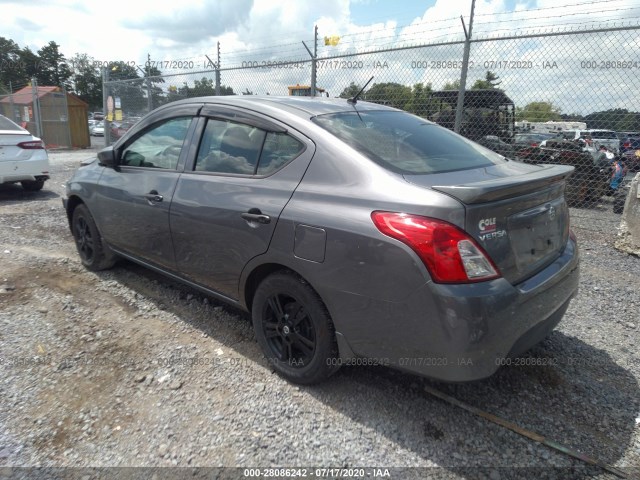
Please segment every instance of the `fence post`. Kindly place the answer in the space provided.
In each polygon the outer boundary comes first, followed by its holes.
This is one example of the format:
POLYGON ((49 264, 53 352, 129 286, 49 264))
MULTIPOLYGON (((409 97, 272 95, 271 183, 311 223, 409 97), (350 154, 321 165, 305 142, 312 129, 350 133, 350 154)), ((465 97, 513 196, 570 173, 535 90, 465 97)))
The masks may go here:
POLYGON ((147 99, 147 106, 148 110, 147 113, 151 112, 153 109, 152 92, 151 88, 150 73, 150 64, 151 66, 150 54, 148 54, 147 66, 146 73, 146 77, 147 99))
MULTIPOLYGON (((462 118, 464 110, 464 101, 469 62, 471 39, 473 23, 475 0, 472 0, 469 27, 468 33, 465 28, 466 39, 464 49, 461 75, 456 110, 454 129, 455 133, 460 133, 462 118)), ((464 27, 464 22, 461 16, 463 23, 463 29, 464 27)))
POLYGON ((314 31, 314 50, 312 58, 311 71, 311 96, 314 97, 316 96, 316 73, 317 63, 316 65, 317 57, 318 35, 318 28, 315 24, 314 31))
POLYGON ((220 42, 217 42, 217 59, 215 77, 215 95, 218 96, 220 95, 221 85, 220 66, 221 68, 220 47, 220 42))
POLYGON ((11 117, 9 118, 18 124, 15 112, 15 108, 13 100, 12 83, 10 80, 9 85, 9 100, 11 112, 11 117))
POLYGON ((65 86, 62 83, 61 87, 61 91, 63 95, 63 105, 64 117, 66 120, 66 138, 67 148, 73 148, 72 138, 71 133, 71 123, 69 107, 68 102, 68 98, 65 86))
POLYGON ((303 45, 309 54, 311 58, 311 79, 310 94, 312 97, 315 96, 316 90, 316 68, 317 46, 317 24, 314 28, 314 50, 312 54, 311 50, 307 46, 304 41, 302 41, 303 45))
POLYGON ((108 88, 107 84, 109 79, 108 76, 108 71, 107 67, 103 67, 102 75, 103 95, 103 111, 104 117, 103 121, 104 127, 104 140, 105 148, 111 144, 110 139, 110 128, 108 118, 105 113, 108 111, 108 88))
POLYGON ((42 133, 41 114, 39 101, 38 94, 37 81, 35 77, 32 77, 31 81, 32 85, 32 99, 34 120, 36 132, 36 137, 42 138, 43 132, 42 133))

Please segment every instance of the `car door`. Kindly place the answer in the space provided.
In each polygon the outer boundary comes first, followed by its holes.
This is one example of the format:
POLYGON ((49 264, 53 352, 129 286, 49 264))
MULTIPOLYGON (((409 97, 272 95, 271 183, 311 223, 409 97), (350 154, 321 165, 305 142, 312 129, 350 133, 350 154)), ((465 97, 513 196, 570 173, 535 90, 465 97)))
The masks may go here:
POLYGON ((175 270, 175 258, 169 224, 170 203, 182 168, 180 160, 185 158, 189 135, 193 133, 192 123, 196 122, 195 115, 182 115, 177 117, 162 119, 131 138, 115 152, 119 159, 117 168, 105 168, 100 178, 93 208, 97 209, 102 233, 106 240, 115 249, 166 269, 175 270))
POLYGON ((227 107, 204 106, 201 121, 202 138, 198 151, 179 179, 173 199, 170 219, 176 255, 177 268, 183 276, 229 298, 238 299, 239 278, 244 267, 252 258, 267 251, 280 214, 300 181, 314 153, 314 144, 300 133, 290 131, 282 125, 255 115, 235 112, 227 107))

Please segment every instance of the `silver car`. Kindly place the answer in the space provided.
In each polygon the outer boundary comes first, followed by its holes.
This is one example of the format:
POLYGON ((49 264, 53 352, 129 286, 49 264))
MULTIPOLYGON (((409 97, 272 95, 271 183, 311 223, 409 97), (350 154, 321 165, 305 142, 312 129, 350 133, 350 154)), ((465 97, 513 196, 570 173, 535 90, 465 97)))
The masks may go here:
POLYGON ((577 242, 569 227, 569 213, 564 196, 565 181, 574 167, 553 165, 529 165, 510 160, 422 118, 389 107, 353 100, 294 97, 229 96, 187 99, 160 107, 137 123, 115 145, 100 152, 97 159, 80 167, 68 184, 64 204, 82 263, 90 270, 108 269, 120 257, 142 264, 251 313, 258 343, 277 372, 292 382, 307 384, 323 381, 342 365, 386 365, 445 381, 471 381, 492 375, 507 358, 525 351, 543 339, 559 323, 578 287, 579 264, 577 242))

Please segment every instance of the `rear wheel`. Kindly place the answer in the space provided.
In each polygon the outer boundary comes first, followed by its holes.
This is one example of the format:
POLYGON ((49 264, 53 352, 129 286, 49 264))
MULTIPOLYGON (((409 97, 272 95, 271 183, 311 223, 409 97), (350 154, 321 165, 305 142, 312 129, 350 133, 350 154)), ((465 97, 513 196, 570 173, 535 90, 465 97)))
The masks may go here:
POLYGON ((34 181, 30 180, 28 181, 26 180, 21 182, 21 184, 24 190, 29 191, 38 191, 42 189, 44 185, 45 180, 36 180, 34 181))
POLYGON ((281 272, 270 275, 259 285, 254 297, 252 311, 253 324, 257 339, 269 362, 280 375, 292 382, 302 384, 313 384, 323 381, 338 369, 338 350, 333 325, 326 308, 317 294, 305 281, 292 273, 281 272))
POLYGON ((115 263, 115 257, 111 251, 104 245, 96 225, 88 209, 85 205, 81 204, 76 207, 73 213, 72 220, 72 232, 82 264, 88 269, 92 271, 97 271, 111 268, 115 263))

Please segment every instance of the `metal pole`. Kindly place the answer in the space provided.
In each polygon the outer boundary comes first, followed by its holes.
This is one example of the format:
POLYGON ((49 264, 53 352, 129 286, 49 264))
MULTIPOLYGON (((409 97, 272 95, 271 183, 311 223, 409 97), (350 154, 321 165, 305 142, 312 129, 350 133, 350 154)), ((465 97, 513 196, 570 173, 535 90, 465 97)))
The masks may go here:
POLYGON ((215 95, 218 96, 220 95, 221 85, 220 67, 221 65, 220 46, 220 42, 217 42, 217 60, 215 76, 215 95))
MULTIPOLYGON (((103 67, 102 75, 103 97, 103 113, 108 112, 108 91, 107 84, 109 79, 108 76, 108 71, 107 67, 103 67)), ((111 145, 110 136, 110 123, 107 118, 106 113, 103 121, 104 127, 104 131, 105 147, 111 145)))
POLYGON ((9 98, 11 113, 11 120, 18 122, 17 121, 17 120, 15 112, 15 107, 13 101, 12 83, 10 80, 9 85, 9 98))
POLYGON ((460 84, 457 102, 456 111, 454 130, 456 133, 460 133, 461 126, 464 107, 464 102, 469 61, 471 40, 474 14, 475 0, 472 0, 468 33, 465 30, 466 39, 464 48, 462 69, 461 73, 460 84))
POLYGON ((66 126, 65 133, 66 131, 66 136, 65 140, 68 148, 72 148, 73 144, 71 136, 70 114, 68 102, 68 98, 65 86, 61 83, 61 91, 63 95, 63 104, 64 118, 66 118, 66 126))
POLYGON ((316 61, 317 57, 318 35, 318 28, 315 24, 314 31, 314 51, 312 56, 311 75, 311 96, 314 97, 316 96, 316 61))
POLYGON ((148 54, 147 69, 146 75, 147 97, 147 105, 148 111, 147 113, 151 112, 153 109, 152 93, 151 89, 150 72, 150 64, 151 66, 150 54, 148 54))
POLYGON ((37 81, 35 77, 31 78, 32 86, 32 99, 34 120, 36 132, 36 137, 42 138, 42 130, 41 117, 40 106, 38 96, 37 81))

